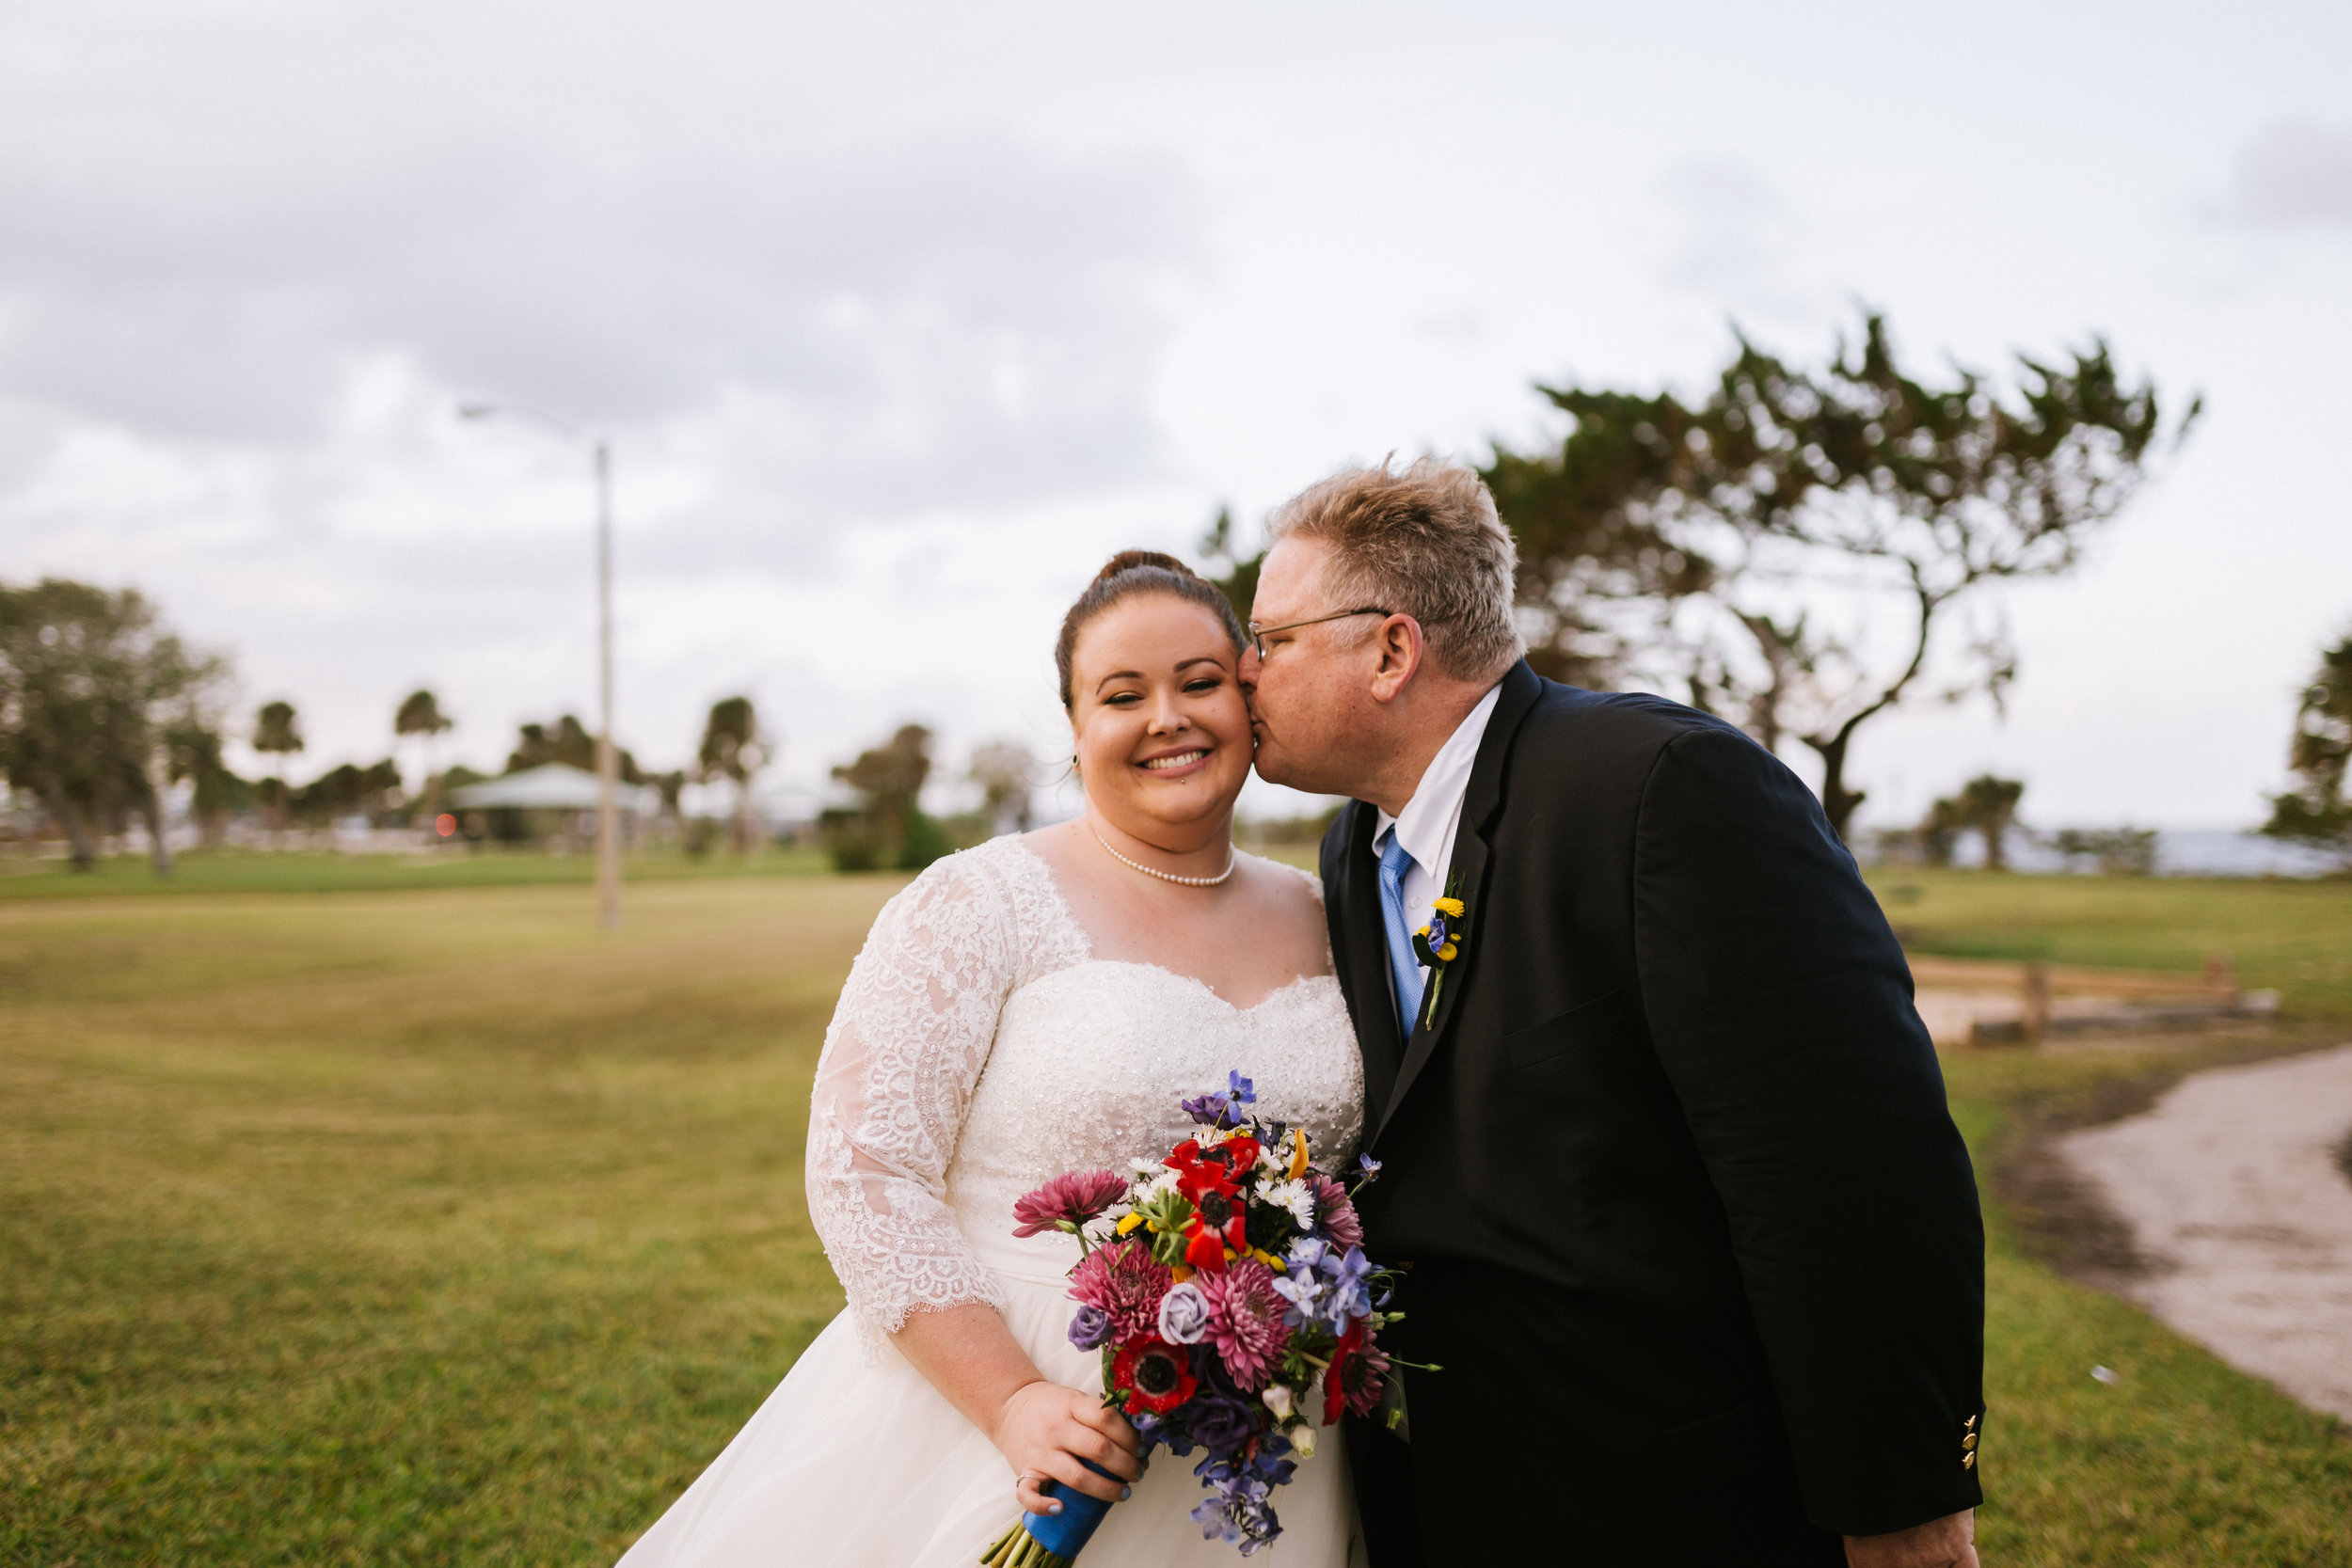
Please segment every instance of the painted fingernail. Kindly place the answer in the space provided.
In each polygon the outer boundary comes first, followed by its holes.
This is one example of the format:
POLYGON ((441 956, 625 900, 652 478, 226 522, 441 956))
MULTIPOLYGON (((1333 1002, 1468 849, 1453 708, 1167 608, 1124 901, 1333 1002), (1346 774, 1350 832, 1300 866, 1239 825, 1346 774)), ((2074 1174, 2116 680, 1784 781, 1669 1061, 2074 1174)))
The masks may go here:
POLYGON ((1132 1496, 1133 1486, 1122 1486, 1120 1497, 1122 1500, 1129 1499, 1132 1496))
POLYGON ((1060 1514, 1063 1511, 1063 1503, 1057 1501, 1048 1501, 1047 1512, 1052 1514, 1060 1514))

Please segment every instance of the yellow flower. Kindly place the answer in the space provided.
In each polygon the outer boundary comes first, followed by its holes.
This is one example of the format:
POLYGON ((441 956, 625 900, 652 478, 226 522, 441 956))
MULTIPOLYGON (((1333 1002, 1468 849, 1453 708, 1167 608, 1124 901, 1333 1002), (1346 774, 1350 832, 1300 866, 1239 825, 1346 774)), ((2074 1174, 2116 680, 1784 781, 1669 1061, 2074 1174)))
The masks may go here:
POLYGON ((1433 901, 1433 908, 1438 912, 1454 918, 1462 917, 1466 911, 1466 907, 1462 900, 1451 897, 1441 897, 1433 901))
POLYGON ((1293 1129, 1294 1150, 1287 1170, 1287 1179, 1295 1180, 1302 1177, 1307 1168, 1310 1157, 1309 1153, 1308 1137, 1303 1129, 1293 1129))
POLYGON ((1180 1263, 1172 1265, 1170 1271, 1173 1283, 1184 1283, 1190 1280, 1194 1275, 1195 1271, 1188 1265, 1180 1263))
POLYGON ((1123 1236, 1129 1234, 1138 1227, 1146 1223, 1144 1215, 1139 1212, 1132 1212, 1121 1218, 1117 1227, 1117 1234, 1123 1236))
POLYGON ((1442 948, 1438 949, 1437 955, 1441 962, 1451 962, 1456 955, 1458 949, 1454 942, 1449 942, 1442 948))
POLYGON ((1250 1256, 1279 1274, 1286 1272, 1287 1265, 1279 1259, 1261 1248, 1253 1247, 1250 1251, 1250 1256))

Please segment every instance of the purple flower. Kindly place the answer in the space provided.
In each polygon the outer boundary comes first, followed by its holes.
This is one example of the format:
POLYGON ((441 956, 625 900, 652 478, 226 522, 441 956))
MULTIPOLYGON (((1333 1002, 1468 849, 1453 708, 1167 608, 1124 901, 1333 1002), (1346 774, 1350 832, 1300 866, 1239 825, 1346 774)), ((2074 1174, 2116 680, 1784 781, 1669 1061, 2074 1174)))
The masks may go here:
POLYGON ((1206 1093, 1200 1096, 1180 1101, 1180 1106, 1195 1123, 1211 1127, 1223 1127, 1230 1101, 1224 1094, 1206 1093))
POLYGON ((1210 1449, 1228 1451, 1239 1449, 1259 1428, 1255 1409, 1232 1394, 1204 1386, 1186 1405, 1185 1419, 1192 1438, 1210 1449))
POLYGON ((1192 1518, 1203 1528, 1204 1538, 1238 1544, 1241 1556, 1252 1555, 1273 1542, 1282 1528, 1269 1500, 1274 1487, 1289 1481, 1296 1468, 1295 1462, 1279 1456, 1289 1453, 1291 1446, 1277 1435, 1259 1445, 1257 1452, 1249 1458, 1211 1456, 1195 1468, 1214 1496, 1192 1511, 1192 1518))
POLYGON ((1315 1198, 1318 1223, 1332 1242, 1342 1247, 1360 1246, 1363 1240, 1361 1222, 1350 1198, 1341 1183, 1318 1172, 1310 1179, 1311 1189, 1315 1198))
POLYGON ((1223 1129, 1238 1128, 1243 1119, 1237 1110, 1237 1106, 1254 1103, 1256 1098, 1253 1082, 1234 1069, 1229 1071, 1229 1087, 1225 1093, 1211 1092, 1180 1102, 1181 1107, 1197 1124, 1223 1129))
POLYGON ((1382 1163, 1374 1159, 1368 1154, 1359 1154, 1358 1161, 1359 1182, 1367 1183, 1375 1179, 1382 1168, 1382 1163))
POLYGON ((1373 1310, 1369 1281, 1374 1267, 1359 1247, 1350 1247, 1343 1254, 1336 1251, 1327 1253, 1322 1262, 1322 1271, 1328 1280, 1330 1301, 1325 1314, 1336 1328, 1343 1329, 1349 1319, 1364 1317, 1373 1310))
POLYGON ((1066 1226, 1075 1228, 1099 1214, 1125 1194, 1128 1182, 1106 1169, 1089 1172, 1073 1172, 1058 1176, 1014 1202, 1015 1236, 1024 1238, 1066 1226))
POLYGON ((1111 1323, 1109 1314, 1098 1307, 1082 1304, 1073 1314, 1068 1332, 1070 1342, 1079 1350, 1097 1350, 1110 1338, 1111 1323))
POLYGON ((1323 1290, 1311 1268, 1300 1268, 1291 1275, 1276 1277, 1272 1282, 1272 1289, 1291 1304, 1285 1322, 1293 1324, 1315 1319, 1320 1316, 1317 1305, 1323 1290))
POLYGON ((1173 1285, 1163 1297, 1159 1306, 1157 1325, 1160 1338, 1171 1343, 1193 1344, 1200 1342, 1209 1331, 1211 1314, 1207 1299, 1197 1286, 1187 1282, 1173 1285))
POLYGON ((1254 1259, 1241 1259, 1219 1273, 1204 1273, 1199 1276, 1212 1311, 1208 1340, 1214 1344, 1227 1374, 1240 1390, 1252 1392, 1264 1386, 1289 1338, 1285 1319, 1290 1306, 1274 1288, 1275 1273, 1254 1259))
POLYGON ((1073 1269, 1069 1294, 1080 1303, 1099 1308, 1108 1316, 1114 1338, 1123 1340, 1139 1336, 1156 1337, 1160 1303, 1172 1282, 1169 1269, 1156 1261, 1142 1242, 1132 1239, 1095 1248, 1073 1269))

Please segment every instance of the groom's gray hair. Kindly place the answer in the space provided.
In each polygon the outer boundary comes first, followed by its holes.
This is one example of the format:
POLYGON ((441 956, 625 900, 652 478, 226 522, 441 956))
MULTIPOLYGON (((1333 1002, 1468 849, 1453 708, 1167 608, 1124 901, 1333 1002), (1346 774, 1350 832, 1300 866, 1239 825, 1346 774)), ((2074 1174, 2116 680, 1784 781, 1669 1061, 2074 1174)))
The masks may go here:
POLYGON ((1486 484, 1474 469, 1425 456, 1395 470, 1388 464, 1343 470, 1310 487, 1276 510, 1267 528, 1273 542, 1294 537, 1324 541, 1330 550, 1323 585, 1332 609, 1376 606, 1411 616, 1422 626, 1434 663, 1448 675, 1464 680, 1493 679, 1525 652, 1514 613, 1516 548, 1486 484))

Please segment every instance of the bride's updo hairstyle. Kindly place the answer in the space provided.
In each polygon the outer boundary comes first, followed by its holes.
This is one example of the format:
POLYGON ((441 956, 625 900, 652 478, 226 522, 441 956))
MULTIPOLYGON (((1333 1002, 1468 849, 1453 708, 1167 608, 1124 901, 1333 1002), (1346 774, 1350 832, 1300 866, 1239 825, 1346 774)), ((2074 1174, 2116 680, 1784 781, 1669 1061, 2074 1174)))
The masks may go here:
POLYGON ((1217 619, 1228 635, 1237 659, 1248 640, 1246 630, 1223 592, 1171 555, 1138 548, 1114 554, 1066 613, 1055 649, 1060 697, 1066 711, 1073 707, 1073 659, 1077 636, 1089 623, 1120 602, 1139 594, 1166 594, 1200 606, 1217 619))

